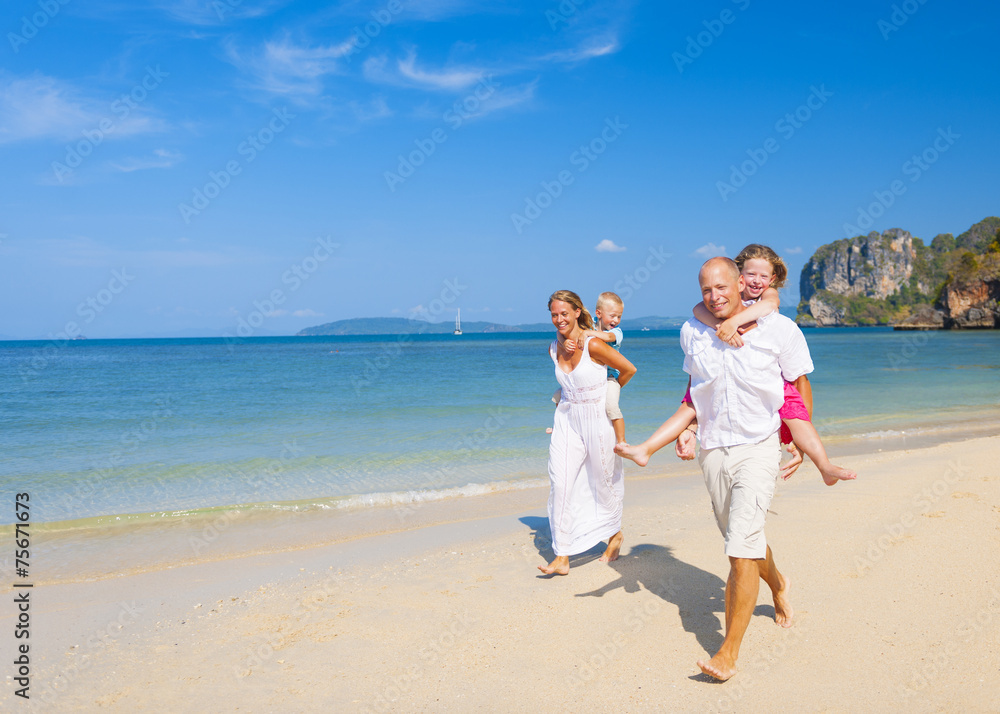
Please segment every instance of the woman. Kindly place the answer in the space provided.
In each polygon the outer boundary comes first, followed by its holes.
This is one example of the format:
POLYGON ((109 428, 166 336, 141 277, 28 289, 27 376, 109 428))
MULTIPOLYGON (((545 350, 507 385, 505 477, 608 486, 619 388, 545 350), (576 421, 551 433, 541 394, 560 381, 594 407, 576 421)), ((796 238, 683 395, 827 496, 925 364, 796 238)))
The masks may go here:
POLYGON ((562 290, 551 294, 548 304, 557 335, 549 350, 562 391, 556 411, 550 445, 548 468, 550 483, 548 513, 555 559, 546 566, 538 566, 543 573, 564 575, 569 572, 569 556, 580 553, 607 539, 608 545, 600 560, 605 563, 617 559, 622 543, 621 520, 624 489, 623 462, 614 452, 615 434, 605 410, 607 367, 617 369, 619 385, 624 386, 636 372, 635 367, 618 352, 601 341, 590 337, 582 339, 584 329, 594 329, 592 317, 574 292, 562 290), (576 349, 568 350, 566 342, 570 340, 576 349))

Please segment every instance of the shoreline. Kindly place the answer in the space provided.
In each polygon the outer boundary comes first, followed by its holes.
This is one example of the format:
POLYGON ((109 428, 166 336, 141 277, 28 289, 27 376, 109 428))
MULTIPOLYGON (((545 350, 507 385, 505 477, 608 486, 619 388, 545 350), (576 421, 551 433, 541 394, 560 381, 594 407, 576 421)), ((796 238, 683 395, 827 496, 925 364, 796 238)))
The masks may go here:
MULTIPOLYGON (((635 478, 626 490, 624 556, 610 565, 596 562, 601 547, 574 557, 569 577, 537 578, 548 545, 544 501, 511 503, 508 513, 489 507, 466 509, 457 520, 289 551, 230 558, 97 581, 43 585, 33 590, 33 694, 58 709, 271 711, 485 711, 500 701, 513 710, 533 705, 534 688, 512 688, 510 682, 529 678, 561 687, 560 705, 568 710, 763 711, 775 697, 791 710, 855 711, 868 708, 995 711, 1000 675, 994 665, 1000 653, 1000 574, 980 566, 1000 548, 1000 480, 993 467, 1000 455, 1000 437, 991 437, 910 450, 847 457, 844 464, 860 470, 859 480, 827 488, 811 464, 779 486, 767 527, 781 569, 793 580, 796 626, 787 631, 772 624, 773 609, 763 591, 747 636, 737 678, 723 685, 704 682, 693 663, 721 641, 721 599, 727 564, 697 468, 681 476, 635 478)), ((0 610, 0 623, 11 626, 10 607, 0 610)), ((1 656, 12 655, 10 637, 3 639, 1 656)), ((4 699, 12 699, 14 684, 8 676, 4 699)))
MULTIPOLYGON (((381 535, 404 533, 444 524, 470 521, 546 504, 548 485, 542 478, 520 482, 504 482, 472 488, 473 495, 444 495, 415 492, 392 494, 400 497, 377 505, 327 509, 321 507, 293 508, 298 503, 314 504, 322 499, 285 503, 283 508, 218 506, 194 512, 134 514, 101 517, 101 523, 93 524, 94 519, 35 524, 32 551, 38 562, 48 563, 35 578, 39 584, 88 582, 120 578, 153 571, 331 546, 381 535), (260 534, 266 534, 266 542, 261 543, 260 534), (486 493, 474 493, 484 487, 486 493)), ((974 424, 958 424, 949 429, 893 431, 866 439, 825 439, 831 460, 870 456, 889 452, 922 449, 1000 435, 1000 420, 974 424)), ((645 469, 626 461, 626 483, 670 480, 700 473, 695 462, 680 462, 667 446, 645 469)), ((0 526, 0 536, 13 535, 14 526, 0 526)), ((11 592, 9 584, 0 584, 0 593, 11 592)), ((807 458, 801 470, 813 468, 807 458)))

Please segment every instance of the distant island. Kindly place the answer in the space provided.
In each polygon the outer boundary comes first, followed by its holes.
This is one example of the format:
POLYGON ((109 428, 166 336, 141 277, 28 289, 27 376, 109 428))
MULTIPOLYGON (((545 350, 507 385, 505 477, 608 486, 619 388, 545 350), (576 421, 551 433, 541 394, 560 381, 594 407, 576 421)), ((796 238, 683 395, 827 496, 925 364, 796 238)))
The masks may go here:
MULTIPOLYGON (((306 328, 298 332, 296 336, 335 336, 358 335, 412 334, 451 334, 454 329, 454 322, 443 322, 437 323, 403 318, 375 317, 346 319, 306 328)), ((551 322, 511 325, 479 321, 469 322, 462 320, 462 330, 464 334, 509 333, 549 332, 554 329, 551 322)), ((661 317, 652 316, 622 320, 621 326, 625 332, 649 330, 677 329, 689 318, 685 317, 661 317)))
POLYGON ((1000 217, 987 217, 957 237, 949 233, 937 235, 928 245, 908 232, 897 228, 833 242, 820 247, 802 269, 797 321, 802 326, 841 326, 892 325, 898 329, 945 329, 1000 328, 1000 217))

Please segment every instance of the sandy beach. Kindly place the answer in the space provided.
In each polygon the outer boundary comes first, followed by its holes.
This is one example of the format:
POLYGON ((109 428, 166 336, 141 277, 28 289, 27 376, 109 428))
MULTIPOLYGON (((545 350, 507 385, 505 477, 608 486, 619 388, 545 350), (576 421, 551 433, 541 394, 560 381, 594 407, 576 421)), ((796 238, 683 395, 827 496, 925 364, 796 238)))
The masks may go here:
MULTIPOLYGON (((910 450, 848 456, 839 461, 861 473, 858 481, 826 488, 811 464, 779 486, 767 527, 778 565, 792 580, 795 626, 778 628, 765 586, 743 645, 738 676, 724 684, 709 682, 694 664, 722 641, 723 592, 728 566, 698 470, 671 462, 665 474, 628 465, 623 557, 611 564, 598 563, 600 548, 573 558, 569 577, 543 578, 535 568, 548 558, 544 488, 425 505, 403 530, 342 539, 331 544, 181 566, 90 582, 40 585, 31 591, 31 701, 15 697, 12 590, 2 596, 5 711, 287 711, 524 711, 544 706, 559 711, 916 711, 997 711, 1000 707, 1000 575, 995 568, 1000 547, 1000 436, 910 450)), ((266 543, 268 532, 241 533, 266 543)))

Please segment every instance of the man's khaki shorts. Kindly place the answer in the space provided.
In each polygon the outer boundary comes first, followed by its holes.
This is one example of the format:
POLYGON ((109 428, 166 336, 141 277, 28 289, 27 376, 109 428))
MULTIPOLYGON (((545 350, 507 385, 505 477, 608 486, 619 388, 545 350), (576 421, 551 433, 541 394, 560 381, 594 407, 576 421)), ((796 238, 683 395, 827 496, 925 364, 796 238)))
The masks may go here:
POLYGON ((699 459, 718 525, 725 538, 725 554, 737 558, 765 559, 767 546, 764 531, 766 516, 774 491, 780 463, 780 447, 777 432, 759 443, 700 450, 699 459))

